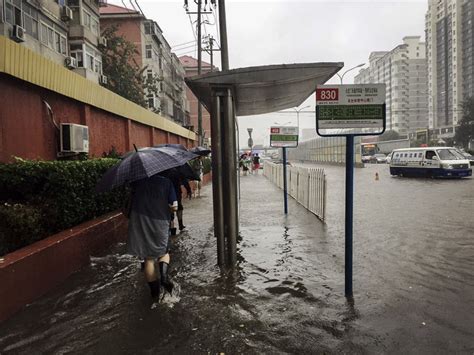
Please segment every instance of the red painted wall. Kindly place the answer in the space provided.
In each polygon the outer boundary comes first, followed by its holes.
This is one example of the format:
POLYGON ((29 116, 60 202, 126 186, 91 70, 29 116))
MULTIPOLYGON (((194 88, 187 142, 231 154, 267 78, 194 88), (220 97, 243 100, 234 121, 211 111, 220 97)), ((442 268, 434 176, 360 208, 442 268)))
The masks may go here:
MULTIPOLYGON (((49 114, 44 101, 48 103, 52 110, 55 123, 75 123, 87 125, 89 129, 89 157, 99 157, 111 150, 112 146, 119 152, 123 153, 133 149, 133 143, 142 148, 151 144, 170 143, 178 143, 179 138, 174 134, 141 124, 122 117, 27 83, 7 75, 0 74, 0 162, 8 162, 13 160, 13 156, 29 159, 55 160, 57 156, 57 149, 59 145, 59 132, 55 127, 49 114)), ((186 142, 187 138, 182 138, 182 143, 186 142)))
POLYGON ((38 298, 69 277, 72 273, 76 272, 89 263, 91 255, 95 255, 118 241, 124 241, 127 234, 128 222, 121 213, 111 213, 95 220, 84 223, 74 228, 57 234, 9 254, 5 255, 4 262, 0 263, 0 278, 1 282, 0 293, 0 322, 6 319, 18 311, 26 304, 38 298))

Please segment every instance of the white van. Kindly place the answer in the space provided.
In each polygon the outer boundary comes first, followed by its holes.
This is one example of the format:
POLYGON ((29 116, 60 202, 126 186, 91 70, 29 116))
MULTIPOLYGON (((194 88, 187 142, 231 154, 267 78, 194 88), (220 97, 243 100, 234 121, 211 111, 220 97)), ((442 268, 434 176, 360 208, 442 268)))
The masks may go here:
POLYGON ((394 150, 391 155, 390 170, 390 175, 407 176, 436 177, 466 177, 472 175, 472 170, 467 159, 455 148, 449 147, 421 147, 417 148, 407 148, 394 150))

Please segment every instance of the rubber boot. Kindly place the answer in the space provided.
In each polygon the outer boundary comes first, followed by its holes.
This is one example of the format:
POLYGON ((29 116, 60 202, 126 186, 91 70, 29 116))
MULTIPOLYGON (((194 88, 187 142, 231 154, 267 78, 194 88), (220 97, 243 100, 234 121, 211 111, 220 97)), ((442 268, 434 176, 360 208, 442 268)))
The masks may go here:
POLYGON ((177 230, 177 228, 170 228, 171 237, 172 236, 176 236, 177 230))
POLYGON ((182 210, 178 210, 177 212, 177 216, 179 225, 180 232, 181 231, 187 227, 185 225, 184 227, 183 220, 183 212, 182 210))
POLYGON ((149 288, 150 286, 151 297, 156 300, 159 299, 160 291, 160 282, 157 280, 156 280, 152 282, 148 282, 149 288))
POLYGON ((169 278, 168 271, 169 264, 165 262, 159 262, 160 278, 160 282, 161 284, 165 289, 167 291, 171 294, 174 285, 169 278))

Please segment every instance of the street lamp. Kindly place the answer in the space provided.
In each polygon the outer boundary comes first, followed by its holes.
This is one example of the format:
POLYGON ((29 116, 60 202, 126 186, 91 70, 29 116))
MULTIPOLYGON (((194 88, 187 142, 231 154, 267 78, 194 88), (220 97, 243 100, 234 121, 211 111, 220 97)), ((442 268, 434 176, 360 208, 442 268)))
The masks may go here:
POLYGON ((304 107, 299 109, 295 108, 292 108, 296 111, 297 115, 297 120, 298 134, 299 136, 299 126, 300 128, 299 119, 299 115, 300 111, 301 111, 306 108, 308 108, 311 106, 309 105, 308 105, 304 107))
POLYGON ((253 128, 247 128, 248 133, 249 135, 248 142, 248 146, 251 150, 253 146, 253 140, 251 135, 252 135, 253 128))
POLYGON ((337 73, 336 74, 340 79, 341 86, 343 83, 343 78, 345 74, 354 69, 361 67, 365 65, 365 63, 361 63, 363 64, 360 64, 347 70, 341 75, 337 73))

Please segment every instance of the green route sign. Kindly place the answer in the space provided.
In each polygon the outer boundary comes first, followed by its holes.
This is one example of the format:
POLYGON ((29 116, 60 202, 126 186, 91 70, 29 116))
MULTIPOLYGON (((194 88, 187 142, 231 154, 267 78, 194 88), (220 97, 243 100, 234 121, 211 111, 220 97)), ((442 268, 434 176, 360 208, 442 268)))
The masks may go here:
POLYGON ((270 146, 273 147, 298 147, 298 127, 293 127, 281 126, 279 127, 270 127, 270 146))
POLYGON ((365 133, 365 129, 371 129, 374 134, 382 132, 385 126, 385 84, 363 84, 359 85, 318 85, 316 92, 316 125, 318 133, 322 129, 337 129, 342 130, 347 129, 351 130, 351 134, 365 133))

